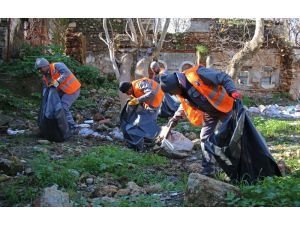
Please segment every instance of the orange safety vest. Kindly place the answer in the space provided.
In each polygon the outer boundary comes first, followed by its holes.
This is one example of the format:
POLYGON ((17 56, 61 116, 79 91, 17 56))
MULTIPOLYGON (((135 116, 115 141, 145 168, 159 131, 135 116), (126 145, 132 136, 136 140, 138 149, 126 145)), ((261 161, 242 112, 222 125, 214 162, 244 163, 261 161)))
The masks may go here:
POLYGON ((157 108, 160 106, 164 96, 164 93, 161 88, 159 84, 153 80, 152 80, 148 78, 142 78, 134 81, 132 81, 133 95, 137 98, 142 96, 145 94, 141 89, 140 91, 139 84, 140 82, 147 81, 150 85, 153 91, 154 91, 155 97, 151 100, 144 102, 144 107, 147 108, 150 106, 153 108, 157 108))
MULTIPOLYGON (((199 67, 200 66, 196 66, 186 70, 183 72, 188 80, 199 93, 206 97, 209 102, 218 110, 222 112, 227 113, 232 110, 234 99, 228 95, 225 89, 222 85, 206 85, 200 78, 196 72, 199 67)), ((179 96, 181 102, 185 112, 188 118, 191 123, 197 126, 201 125, 203 120, 203 112, 187 103, 183 97, 179 96)))
MULTIPOLYGON (((78 90, 81 86, 80 82, 79 81, 75 76, 76 75, 72 74, 66 78, 58 87, 61 90, 65 93, 68 94, 72 94, 78 90)), ((52 80, 57 80, 60 76, 59 72, 55 70, 55 63, 51 63, 53 64, 50 64, 50 74, 52 78, 52 80)), ((43 75, 43 80, 45 81, 47 88, 48 86, 48 80, 45 75, 43 75)))

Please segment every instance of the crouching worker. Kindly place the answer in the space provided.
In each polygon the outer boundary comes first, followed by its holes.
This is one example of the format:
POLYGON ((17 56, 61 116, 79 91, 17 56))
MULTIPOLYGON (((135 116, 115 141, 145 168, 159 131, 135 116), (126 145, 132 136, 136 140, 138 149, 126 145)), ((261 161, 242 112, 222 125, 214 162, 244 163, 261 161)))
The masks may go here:
POLYGON ((129 101, 128 105, 135 105, 142 104, 144 109, 149 111, 152 112, 154 121, 156 122, 158 114, 164 95, 164 93, 158 83, 148 78, 143 78, 130 82, 121 82, 119 86, 119 90, 127 95, 132 97, 133 98, 129 101))
POLYGON ((235 97, 236 98, 240 98, 241 94, 237 91, 233 81, 230 76, 223 72, 219 72, 205 67, 200 65, 184 71, 183 73, 176 73, 160 76, 160 83, 163 91, 172 95, 176 95, 179 97, 181 104, 178 109, 168 123, 171 124, 176 125, 181 117, 185 114, 191 123, 196 126, 203 125, 200 134, 202 155, 203 155, 202 163, 203 169, 202 174, 209 176, 214 176, 215 170, 213 156, 205 150, 204 143, 213 133, 219 121, 223 122, 230 117, 235 97))
POLYGON ((73 132, 76 128, 76 124, 74 120, 70 111, 70 108, 76 99, 79 97, 81 85, 79 81, 75 76, 67 67, 64 63, 60 62, 50 64, 46 59, 42 58, 36 58, 35 68, 38 69, 43 75, 43 96, 47 87, 55 86, 61 99, 62 104, 70 130, 73 132))
POLYGON ((130 82, 121 82, 119 86, 119 90, 127 95, 133 98, 128 102, 126 107, 122 110, 120 118, 121 122, 121 129, 123 133, 129 147, 135 148, 138 150, 143 150, 144 146, 144 138, 149 139, 154 139, 158 135, 160 131, 160 127, 156 123, 158 114, 164 95, 159 84, 153 80, 147 78, 143 78, 130 82), (137 106, 141 105, 142 107, 137 106))

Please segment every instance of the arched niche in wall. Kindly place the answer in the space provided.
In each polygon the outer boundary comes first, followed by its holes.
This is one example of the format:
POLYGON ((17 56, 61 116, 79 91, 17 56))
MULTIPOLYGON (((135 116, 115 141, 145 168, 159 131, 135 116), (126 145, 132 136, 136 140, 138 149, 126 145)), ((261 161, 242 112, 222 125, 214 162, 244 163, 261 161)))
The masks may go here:
POLYGON ((166 71, 168 68, 166 62, 165 62, 162 60, 158 60, 158 62, 161 68, 165 69, 166 71))
MULTIPOLYGON (((167 70, 168 67, 167 66, 166 62, 162 60, 158 60, 158 62, 160 66, 160 68, 167 70)), ((151 78, 152 79, 154 74, 153 73, 150 68, 150 64, 149 63, 148 72, 149 78, 151 78)))
POLYGON ((193 62, 189 61, 185 61, 181 63, 179 67, 179 71, 182 72, 185 70, 195 66, 195 64, 193 62))

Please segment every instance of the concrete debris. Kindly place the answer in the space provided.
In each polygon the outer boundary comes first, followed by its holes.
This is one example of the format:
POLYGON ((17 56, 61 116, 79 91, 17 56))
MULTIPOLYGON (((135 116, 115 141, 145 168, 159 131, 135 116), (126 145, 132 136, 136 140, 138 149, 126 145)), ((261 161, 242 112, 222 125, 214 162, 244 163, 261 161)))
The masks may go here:
POLYGON ((7 134, 9 135, 13 135, 24 134, 26 130, 21 130, 15 129, 17 130, 13 130, 10 128, 7 129, 7 134))
POLYGON ((252 113, 258 115, 274 118, 287 119, 300 119, 300 105, 292 106, 288 106, 282 107, 284 106, 279 106, 276 104, 274 105, 266 105, 268 106, 261 105, 258 107, 250 107, 248 110, 249 113, 252 113))

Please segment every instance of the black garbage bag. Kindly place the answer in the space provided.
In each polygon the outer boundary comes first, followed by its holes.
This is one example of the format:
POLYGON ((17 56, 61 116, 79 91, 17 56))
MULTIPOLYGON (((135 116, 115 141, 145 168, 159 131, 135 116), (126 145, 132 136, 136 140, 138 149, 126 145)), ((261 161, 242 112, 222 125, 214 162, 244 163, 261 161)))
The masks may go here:
POLYGON ((170 95, 167 93, 165 93, 164 96, 161 106, 159 115, 160 117, 164 117, 169 118, 167 117, 172 117, 177 110, 180 104, 180 103, 179 99, 175 96, 170 95))
POLYGON ((256 129, 240 100, 236 100, 234 106, 232 116, 226 121, 220 127, 204 144, 206 150, 212 154, 220 166, 231 179, 239 181, 244 180, 250 183, 252 183, 266 176, 281 176, 280 170, 271 154, 263 137, 256 129))
POLYGON ((38 124, 41 133, 41 137, 46 139, 50 141, 60 142, 64 141, 71 136, 71 135, 65 114, 64 110, 62 106, 61 100, 57 92, 55 87, 49 87, 46 91, 43 97, 40 109, 38 120, 38 124))
POLYGON ((157 124, 154 118, 154 113, 155 112, 143 109, 141 105, 133 106, 128 105, 128 100, 121 112, 120 117, 120 128, 129 147, 134 148, 137 150, 143 150, 144 144, 145 139, 149 140, 153 140, 160 133, 161 129, 157 124))

